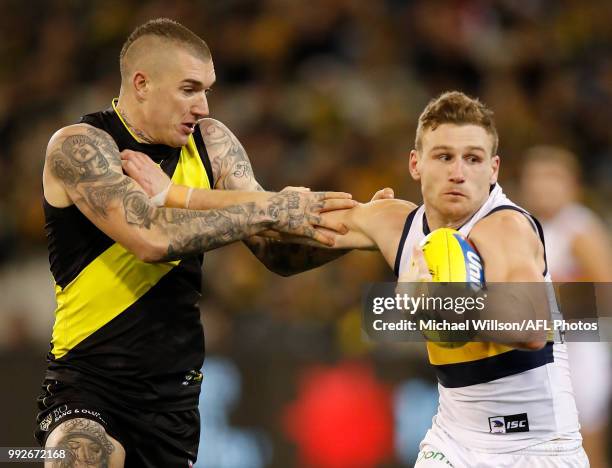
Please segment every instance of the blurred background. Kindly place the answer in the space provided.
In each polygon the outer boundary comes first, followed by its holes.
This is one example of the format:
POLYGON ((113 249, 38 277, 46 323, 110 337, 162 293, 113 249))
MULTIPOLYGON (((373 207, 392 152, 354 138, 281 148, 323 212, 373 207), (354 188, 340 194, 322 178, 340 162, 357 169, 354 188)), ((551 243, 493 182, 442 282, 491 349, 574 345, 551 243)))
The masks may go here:
MULTIPOLYGON (((0 384, 0 446, 33 446, 35 398, 39 391, 53 320, 53 282, 49 272, 41 205, 41 175, 46 143, 54 131, 88 113, 108 107, 119 90, 118 56, 122 43, 135 26, 159 16, 174 18, 204 38, 211 48, 218 80, 210 97, 211 116, 229 125, 248 151, 258 180, 267 190, 279 190, 288 185, 347 191, 363 202, 384 186, 394 187, 396 196, 420 202, 419 187, 409 178, 407 161, 413 145, 417 119, 428 100, 445 90, 457 89, 479 97, 495 110, 500 137, 501 183, 512 198, 522 200, 520 172, 527 149, 540 144, 557 145, 575 153, 583 172, 580 200, 594 212, 604 230, 612 224, 612 27, 612 3, 607 0, 497 0, 493 1, 381 0, 327 0, 91 1, 67 0, 26 2, 4 0, 0 2, 0 384)), ((360 331, 360 299, 365 283, 394 279, 378 254, 354 252, 322 268, 287 279, 268 273, 241 244, 206 254, 202 311, 208 348, 201 405, 204 426, 198 466, 218 468, 300 467, 410 467, 437 405, 437 389, 422 344, 384 347, 367 342, 360 331)))

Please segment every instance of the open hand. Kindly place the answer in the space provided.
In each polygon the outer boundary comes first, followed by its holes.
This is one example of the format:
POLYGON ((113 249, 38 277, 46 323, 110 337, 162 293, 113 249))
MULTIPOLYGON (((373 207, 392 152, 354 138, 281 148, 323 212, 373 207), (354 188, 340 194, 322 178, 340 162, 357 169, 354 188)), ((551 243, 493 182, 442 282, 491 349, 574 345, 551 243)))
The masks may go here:
POLYGON ((121 155, 122 165, 124 172, 138 183, 142 187, 149 197, 153 197, 167 189, 171 182, 170 178, 162 170, 150 157, 143 153, 130 150, 124 150, 119 154, 121 155))
POLYGON ((346 233, 347 229, 345 225, 336 221, 325 219, 320 215, 328 211, 349 209, 357 205, 350 194, 342 192, 311 192, 307 189, 295 190, 292 186, 271 197, 267 210, 274 221, 272 227, 277 232, 311 238, 325 245, 333 246, 333 238, 323 232, 317 231, 316 227, 322 227, 334 232, 342 234, 346 233))

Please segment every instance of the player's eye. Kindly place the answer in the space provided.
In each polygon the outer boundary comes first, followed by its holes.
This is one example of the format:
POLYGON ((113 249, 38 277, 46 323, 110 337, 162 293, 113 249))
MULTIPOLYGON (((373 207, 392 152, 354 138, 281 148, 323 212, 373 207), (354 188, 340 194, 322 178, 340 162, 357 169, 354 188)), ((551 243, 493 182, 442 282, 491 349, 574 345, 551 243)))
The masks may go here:
POLYGON ((442 161, 449 161, 452 159, 451 155, 445 153, 437 155, 437 158, 442 161))
POLYGON ((466 156, 466 160, 470 163, 475 164, 481 161, 481 159, 479 156, 470 154, 466 156))

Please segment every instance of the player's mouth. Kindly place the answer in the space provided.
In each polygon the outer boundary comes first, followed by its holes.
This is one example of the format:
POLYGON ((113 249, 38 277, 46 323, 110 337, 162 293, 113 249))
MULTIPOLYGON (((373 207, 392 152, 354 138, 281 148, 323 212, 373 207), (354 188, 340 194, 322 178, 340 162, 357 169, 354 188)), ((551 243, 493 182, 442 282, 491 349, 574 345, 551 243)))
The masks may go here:
POLYGON ((193 133, 194 132, 196 123, 194 123, 184 122, 180 124, 181 130, 184 134, 189 135, 193 133))
POLYGON ((460 197, 464 197, 465 199, 466 195, 463 192, 455 190, 449 190, 451 191, 447 191, 443 194, 447 195, 460 197))

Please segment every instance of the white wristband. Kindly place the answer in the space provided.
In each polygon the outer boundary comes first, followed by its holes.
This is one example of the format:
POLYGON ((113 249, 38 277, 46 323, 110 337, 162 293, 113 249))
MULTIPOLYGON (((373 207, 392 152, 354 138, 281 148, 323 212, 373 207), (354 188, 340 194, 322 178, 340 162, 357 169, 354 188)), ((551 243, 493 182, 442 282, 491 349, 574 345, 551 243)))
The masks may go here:
POLYGON ((163 207, 166 201, 172 183, 170 182, 165 189, 160 192, 152 197, 150 199, 151 203, 158 207, 163 207))
POLYGON ((194 189, 193 187, 190 187, 187 194, 185 204, 185 208, 188 209, 189 209, 189 205, 194 189))

